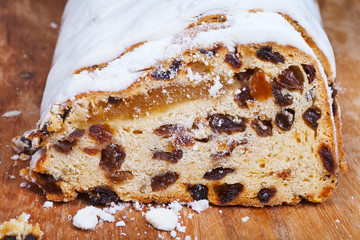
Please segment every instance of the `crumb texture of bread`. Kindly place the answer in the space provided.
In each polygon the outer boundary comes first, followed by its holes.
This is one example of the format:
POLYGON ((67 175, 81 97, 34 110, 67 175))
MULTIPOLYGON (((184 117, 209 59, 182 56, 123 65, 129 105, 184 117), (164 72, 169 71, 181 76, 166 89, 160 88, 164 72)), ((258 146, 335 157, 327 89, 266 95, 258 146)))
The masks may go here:
POLYGON ((0 225, 0 239, 14 239, 18 240, 33 239, 39 240, 42 239, 42 234, 43 236, 42 230, 41 232, 38 222, 34 225, 28 223, 28 219, 30 218, 30 214, 23 213, 16 219, 9 219, 11 220, 5 222, 0 225))
MULTIPOLYGON (((14 139, 15 150, 32 156, 30 167, 21 171, 22 176, 39 185, 44 191, 48 199, 54 201, 70 201, 76 199, 78 193, 87 193, 94 204, 109 204, 117 201, 168 202, 177 200, 187 202, 205 199, 216 205, 239 205, 259 207, 298 203, 303 199, 313 202, 321 202, 331 196, 338 182, 339 168, 343 169, 339 111, 334 83, 335 70, 325 33, 316 27, 309 29, 308 22, 288 8, 300 8, 304 4, 313 11, 313 22, 319 22, 320 18, 313 1, 305 0, 299 1, 300 5, 287 1, 282 10, 269 6, 269 2, 275 3, 279 0, 255 1, 258 5, 243 0, 244 11, 236 3, 233 12, 222 9, 232 0, 225 0, 222 6, 211 6, 212 1, 205 3, 205 7, 195 6, 198 11, 173 37, 154 40, 150 38, 127 46, 125 51, 112 61, 73 69, 71 78, 63 81, 58 95, 48 96, 55 90, 53 74, 57 72, 56 59, 48 80, 43 102, 42 119, 38 129, 27 132, 23 137, 14 139)), ((57 50, 61 49, 62 39, 69 34, 73 1, 69 1, 57 50)), ((194 1, 186 0, 184 4, 184 9, 191 5, 194 1)), ((179 23, 171 18, 170 22, 177 29, 179 23)))

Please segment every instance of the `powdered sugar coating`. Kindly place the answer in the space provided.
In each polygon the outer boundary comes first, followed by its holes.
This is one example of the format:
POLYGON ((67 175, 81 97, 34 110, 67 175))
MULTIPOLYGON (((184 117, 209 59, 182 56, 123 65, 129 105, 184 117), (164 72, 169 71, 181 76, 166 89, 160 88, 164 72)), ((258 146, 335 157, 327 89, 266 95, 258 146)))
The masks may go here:
POLYGON ((321 26, 321 21, 317 4, 312 0, 299 0, 295 1, 281 0, 187 0, 181 1, 129 0, 119 1, 113 0, 101 1, 91 0, 87 1, 77 0, 70 0, 65 10, 63 24, 54 57, 54 63, 48 78, 43 100, 41 121, 43 124, 53 104, 59 104, 81 93, 96 91, 119 91, 125 89, 141 76, 141 70, 152 65, 161 60, 179 56, 185 49, 211 45, 216 42, 221 42, 230 47, 236 44, 275 42, 285 45, 292 45, 315 58, 314 53, 299 34, 278 12, 284 13, 290 16, 302 26, 315 41, 331 63, 332 70, 335 74, 335 64, 332 50, 326 35, 321 26), (190 41, 178 41, 178 35, 191 23, 195 21, 198 15, 225 13, 228 17, 228 28, 203 32, 190 41), (101 71, 97 70, 93 73, 83 72, 79 74, 73 75, 74 70, 110 61, 109 65, 101 71), (127 48, 132 45, 144 41, 148 41, 133 51, 114 61, 127 48), (263 10, 263 12, 249 13, 252 9, 263 10))

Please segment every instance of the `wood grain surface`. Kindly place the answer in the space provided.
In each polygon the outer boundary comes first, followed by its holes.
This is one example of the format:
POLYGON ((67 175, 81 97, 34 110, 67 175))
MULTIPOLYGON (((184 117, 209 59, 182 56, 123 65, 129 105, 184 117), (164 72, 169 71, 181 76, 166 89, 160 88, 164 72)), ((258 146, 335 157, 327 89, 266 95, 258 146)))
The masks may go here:
MULTIPOLYGON (((74 216, 77 210, 87 205, 82 199, 65 204, 57 203, 50 209, 42 208, 45 198, 37 187, 21 188, 19 184, 25 181, 18 176, 20 169, 26 166, 28 162, 10 160, 13 152, 9 145, 12 138, 34 127, 39 118, 39 111, 42 95, 56 42, 58 31, 52 23, 60 24, 62 13, 66 0, 0 0, 0 163, 0 222, 13 218, 24 212, 31 213, 31 222, 38 222, 45 235, 43 239, 157 239, 159 232, 167 239, 171 239, 169 232, 160 232, 147 224, 141 212, 133 211, 129 208, 114 215, 117 220, 125 216, 126 227, 116 227, 114 223, 105 223, 92 231, 82 231, 75 228, 68 216, 74 216), (8 118, 1 117, 2 114, 12 110, 19 110, 23 112, 19 116, 8 118)), ((185 233, 178 233, 179 238, 184 239, 186 235, 200 239, 360 239, 360 166, 359 162, 360 148, 360 0, 319 0, 325 28, 332 43, 336 55, 338 74, 338 83, 342 115, 345 159, 348 163, 348 172, 342 175, 337 189, 332 197, 322 204, 313 204, 304 202, 295 206, 284 206, 262 209, 242 207, 219 207, 213 206, 201 214, 195 214, 191 220, 186 217, 192 210, 185 208, 182 212, 183 225, 187 227, 185 233), (246 223, 240 220, 245 216, 250 217, 246 223)))

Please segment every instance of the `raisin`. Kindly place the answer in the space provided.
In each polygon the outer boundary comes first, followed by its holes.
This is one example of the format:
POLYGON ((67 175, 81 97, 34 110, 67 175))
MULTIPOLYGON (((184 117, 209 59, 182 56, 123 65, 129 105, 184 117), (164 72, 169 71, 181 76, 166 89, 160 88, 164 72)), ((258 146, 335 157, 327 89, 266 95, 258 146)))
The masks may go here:
POLYGON ((126 156, 124 149, 120 145, 114 144, 110 144, 104 149, 102 149, 101 154, 100 167, 110 172, 117 170, 120 168, 126 156))
POLYGON ((83 152, 84 152, 89 155, 93 156, 97 154, 100 150, 95 148, 89 148, 85 147, 84 149, 83 147, 83 152))
POLYGON ((275 120, 275 124, 281 129, 284 131, 288 131, 290 130, 295 118, 295 111, 291 109, 284 109, 276 114, 275 120))
POLYGON ((302 64, 302 66, 306 74, 308 79, 308 83, 310 84, 314 81, 315 77, 316 71, 313 65, 310 65, 302 64))
POLYGON ((55 177, 49 174, 45 173, 37 173, 38 179, 37 177, 36 183, 40 185, 47 193, 61 194, 62 192, 60 187, 56 184, 56 180, 55 177))
POLYGON ((188 187, 188 191, 189 191, 192 198, 196 201, 202 200, 204 199, 208 199, 208 190, 207 186, 200 184, 195 184, 195 185, 188 187))
POLYGON ((109 130, 108 126, 107 125, 95 124, 90 127, 90 131, 89 135, 94 138, 97 142, 101 144, 107 142, 108 142, 112 139, 113 135, 109 130))
POLYGON ((262 120, 258 118, 258 119, 253 120, 251 123, 252 128, 254 129, 259 136, 264 137, 271 136, 272 134, 272 125, 271 120, 262 120))
POLYGON ((76 129, 68 136, 67 140, 70 142, 73 142, 78 139, 82 136, 84 135, 85 131, 84 129, 76 129))
POLYGON ((160 160, 164 160, 168 161, 172 163, 176 163, 181 159, 183 155, 183 151, 181 150, 176 150, 172 152, 159 151, 155 152, 152 158, 155 159, 160 160))
POLYGON ((220 114, 215 114, 209 117, 209 123, 212 130, 216 133, 220 133, 224 132, 230 135, 233 132, 244 132, 246 128, 245 122, 242 120, 238 123, 234 122, 232 117, 228 115, 220 114))
POLYGON ((333 101, 332 104, 332 110, 334 117, 336 114, 337 110, 336 105, 336 101, 337 89, 335 89, 334 84, 335 83, 331 83, 329 86, 331 90, 331 97, 333 101))
POLYGON ((225 182, 225 184, 214 187, 214 192, 218 195, 220 203, 223 204, 227 203, 231 201, 237 197, 243 190, 243 185, 239 183, 231 184, 226 184, 225 182))
POLYGON ((65 120, 69 114, 71 109, 69 108, 68 108, 64 110, 62 114, 60 114, 60 116, 63 120, 63 124, 65 121, 65 120))
POLYGON ((273 52, 271 46, 264 46, 259 48, 256 52, 256 56, 260 59, 264 61, 272 62, 272 63, 276 64, 280 62, 280 63, 284 63, 285 61, 284 57, 277 52, 273 52))
POLYGON ((194 141, 190 136, 181 134, 180 135, 176 137, 175 141, 175 145, 178 146, 192 146, 196 143, 194 141))
POLYGON ((107 173, 107 178, 108 178, 112 181, 116 183, 121 183, 125 181, 133 178, 133 175, 131 171, 114 171, 116 172, 107 173))
POLYGON ((108 103, 115 104, 121 104, 119 103, 123 102, 123 98, 118 97, 114 96, 109 96, 108 99, 108 103))
POLYGON ((246 139, 243 139, 239 140, 230 140, 227 145, 228 145, 229 152, 233 152, 233 151, 237 146, 247 144, 248 142, 248 140, 246 139))
POLYGON ((321 113, 320 109, 319 109, 315 107, 309 107, 302 116, 306 124, 310 126, 313 130, 317 130, 318 126, 317 120, 318 121, 321 117, 321 113))
POLYGON ((215 47, 214 48, 209 50, 199 49, 199 52, 203 54, 205 54, 210 57, 213 58, 216 54, 222 47, 221 45, 215 47))
POLYGON ((272 82, 272 89, 273 95, 275 99, 275 104, 281 107, 285 107, 290 105, 293 103, 292 96, 289 94, 287 94, 283 95, 282 90, 281 92, 282 88, 277 82, 272 82))
POLYGON ((2 239, 5 240, 16 240, 17 239, 16 236, 6 236, 2 239))
POLYGON ((235 96, 234 100, 238 105, 239 107, 244 108, 248 108, 248 106, 247 101, 252 100, 254 100, 253 95, 252 97, 250 89, 249 87, 246 87, 242 88, 241 92, 236 95, 235 96))
POLYGON ((154 133, 159 136, 168 137, 172 136, 173 134, 183 132, 184 130, 183 126, 176 124, 164 124, 166 125, 162 125, 154 130, 154 133))
POLYGON ((154 176, 151 180, 151 186, 153 191, 165 190, 166 188, 175 182, 178 178, 179 177, 177 173, 169 171, 164 174, 154 176))
POLYGON ((117 194, 108 188, 102 187, 95 187, 91 192, 89 196, 90 197, 90 201, 92 205, 109 205, 112 203, 110 202, 115 202, 119 201, 119 198, 117 194))
POLYGON ((264 188, 260 190, 257 195, 258 200, 262 203, 266 203, 269 202, 272 197, 276 194, 277 190, 274 188, 264 188))
POLYGON ((238 69, 242 66, 242 62, 237 58, 235 54, 229 53, 227 55, 226 53, 225 59, 224 61, 232 66, 232 68, 237 69, 238 69))
POLYGON ((201 139, 197 138, 194 140, 201 142, 206 143, 210 141, 211 137, 210 135, 210 137, 202 138, 201 139))
POLYGON ((166 71, 156 70, 153 72, 151 74, 152 77, 158 80, 169 80, 173 78, 177 73, 179 69, 181 66, 181 61, 179 60, 174 60, 172 63, 172 64, 169 69, 169 70, 166 71))
POLYGON ((227 168, 220 167, 213 169, 210 171, 205 173, 203 177, 204 178, 208 180, 218 180, 224 178, 226 175, 235 171, 235 169, 231 168, 227 168))
POLYGON ((59 152, 64 153, 69 153, 72 149, 72 147, 76 144, 73 142, 71 142, 67 140, 62 140, 64 141, 59 140, 61 141, 58 141, 58 143, 53 145, 54 149, 59 152))
POLYGON ((32 234, 28 234, 26 235, 24 240, 36 240, 37 238, 31 233, 32 234))
POLYGON ((335 169, 335 162, 333 157, 332 154, 331 150, 327 146, 323 145, 319 150, 318 152, 322 161, 324 166, 329 172, 334 173, 335 169))
POLYGON ((299 74, 299 70, 298 67, 294 66, 291 67, 285 70, 280 74, 278 76, 278 82, 280 86, 289 90, 299 90, 303 89, 303 76, 301 72, 299 74))
POLYGON ((215 160, 219 160, 229 156, 231 155, 231 152, 218 152, 211 154, 211 158, 215 160))
POLYGON ((238 80, 238 81, 243 82, 250 80, 250 78, 254 75, 255 71, 252 69, 246 69, 246 71, 245 72, 235 73, 234 77, 238 80))
POLYGON ((265 76, 265 74, 266 73, 258 71, 253 77, 251 81, 251 89, 250 87, 251 94, 254 98, 255 99, 259 101, 263 101, 267 99, 271 96, 272 91, 271 84, 267 82, 265 76))
POLYGON ((34 73, 27 71, 22 71, 18 73, 18 75, 21 79, 25 80, 29 80, 33 78, 34 77, 34 73))

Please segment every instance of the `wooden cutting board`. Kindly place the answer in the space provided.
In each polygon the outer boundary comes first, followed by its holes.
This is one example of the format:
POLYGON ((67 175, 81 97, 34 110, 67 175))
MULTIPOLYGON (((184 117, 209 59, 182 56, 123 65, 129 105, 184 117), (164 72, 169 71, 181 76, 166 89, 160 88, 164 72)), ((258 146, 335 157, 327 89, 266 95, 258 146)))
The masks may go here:
MULTIPOLYGON (((84 200, 77 200, 66 204, 56 203, 53 208, 48 209, 42 208, 45 198, 37 187, 21 188, 20 183, 25 182, 18 175, 19 170, 29 163, 10 159, 13 153, 9 145, 11 139, 29 129, 34 128, 39 116, 39 109, 47 75, 50 68, 58 31, 65 0, 0 0, 0 163, 0 223, 26 212, 31 214, 31 222, 38 222, 45 235, 45 239, 157 239, 159 232, 167 239, 171 238, 169 232, 160 232, 148 225, 140 212, 127 209, 114 215, 117 220, 126 215, 126 227, 116 227, 114 223, 104 223, 93 231, 83 231, 76 229, 68 218, 69 214, 73 217, 77 210, 87 205, 84 200), (12 110, 20 110, 23 114, 10 118, 2 118, 2 114, 12 110)), ((360 124, 360 4, 359 0, 321 0, 320 5, 326 31, 333 45, 337 61, 339 94, 342 114, 345 159, 348 163, 349 171, 342 176, 335 194, 323 204, 302 203, 295 206, 284 206, 262 209, 242 207, 212 207, 200 214, 195 214, 191 220, 185 216, 192 211, 188 209, 182 210, 183 225, 187 227, 185 233, 178 233, 181 239, 188 235, 202 239, 360 239, 360 124), (246 223, 240 220, 245 216, 250 217, 246 223)))

